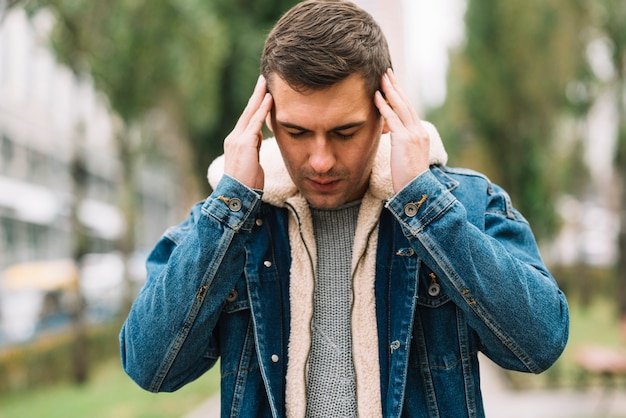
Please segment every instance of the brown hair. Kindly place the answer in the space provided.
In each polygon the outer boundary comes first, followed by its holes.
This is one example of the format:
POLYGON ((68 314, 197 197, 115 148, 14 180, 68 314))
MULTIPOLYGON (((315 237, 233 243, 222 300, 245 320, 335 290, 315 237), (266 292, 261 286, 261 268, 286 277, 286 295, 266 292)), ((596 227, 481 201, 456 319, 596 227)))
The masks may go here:
POLYGON ((323 89, 343 80, 352 74, 359 73, 363 78, 372 95, 380 86, 380 79, 387 69, 392 65, 387 42, 381 29, 372 16, 349 1, 337 0, 307 0, 296 5, 281 17, 267 37, 261 60, 261 72, 268 81, 271 74, 275 73, 296 90, 323 89))

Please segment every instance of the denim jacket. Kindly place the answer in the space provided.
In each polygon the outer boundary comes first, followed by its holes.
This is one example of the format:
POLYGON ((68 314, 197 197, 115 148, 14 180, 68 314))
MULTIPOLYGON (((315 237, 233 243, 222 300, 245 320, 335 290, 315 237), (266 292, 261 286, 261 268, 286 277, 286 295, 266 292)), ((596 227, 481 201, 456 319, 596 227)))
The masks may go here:
MULTIPOLYGON (((542 261, 527 221, 512 207, 508 194, 476 172, 436 164, 386 201, 378 221, 375 279, 375 310, 382 411, 383 417, 484 417, 477 354, 481 352, 504 368, 535 373, 543 372, 555 362, 564 348, 568 337, 569 317, 566 299, 542 261)), ((221 416, 286 417, 285 398, 290 326, 289 280, 292 257, 289 246, 288 221, 291 209, 263 202, 261 194, 224 175, 209 198, 194 207, 188 219, 167 231, 147 259, 148 277, 120 333, 121 356, 124 369, 140 386, 150 391, 173 391, 201 376, 221 359, 221 416)))

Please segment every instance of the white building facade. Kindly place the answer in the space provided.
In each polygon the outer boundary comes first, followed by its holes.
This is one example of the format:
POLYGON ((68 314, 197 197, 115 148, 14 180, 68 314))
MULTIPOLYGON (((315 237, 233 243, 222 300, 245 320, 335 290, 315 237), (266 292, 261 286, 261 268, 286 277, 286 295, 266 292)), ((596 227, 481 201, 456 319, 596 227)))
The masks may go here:
MULTIPOLYGON (((117 244, 126 227, 123 216, 118 206, 119 163, 116 158, 114 120, 105 100, 89 81, 78 77, 57 62, 47 43, 47 35, 53 23, 52 17, 43 12, 30 19, 22 9, 14 8, 4 15, 0 23, 0 276, 9 267, 18 264, 71 258, 74 245, 71 220, 74 185, 71 172, 74 155, 80 149, 85 160, 86 195, 78 209, 78 219, 88 229, 90 253, 111 255, 116 252, 117 244)), ((138 174, 139 189, 136 196, 138 204, 137 247, 141 250, 151 248, 165 228, 175 222, 177 217, 175 182, 167 168, 161 166, 159 172, 152 173, 142 169, 138 174)), ((0 326, 4 309, 0 305, 0 326)), ((0 296, 6 291, 0 284, 0 296)))
MULTIPOLYGON (((74 154, 79 147, 85 156, 87 168, 87 196, 79 211, 79 218, 88 228, 93 238, 95 250, 112 250, 112 245, 125 228, 122 216, 116 204, 119 169, 115 150, 113 118, 103 97, 99 95, 88 80, 79 79, 68 69, 58 63, 47 46, 46 36, 52 23, 51 18, 44 12, 30 20, 22 9, 12 9, 0 24, 0 249, 0 267, 16 262, 57 257, 68 254, 69 214, 72 190, 71 163, 74 154)), ((174 199, 172 182, 165 189, 160 179, 158 188, 138 190, 140 202, 149 201, 151 210, 144 214, 149 219, 148 224, 172 222, 169 206, 174 199)), ((150 245, 157 236, 140 232, 140 245, 150 245)), ((145 171, 139 177, 146 177, 145 171)))

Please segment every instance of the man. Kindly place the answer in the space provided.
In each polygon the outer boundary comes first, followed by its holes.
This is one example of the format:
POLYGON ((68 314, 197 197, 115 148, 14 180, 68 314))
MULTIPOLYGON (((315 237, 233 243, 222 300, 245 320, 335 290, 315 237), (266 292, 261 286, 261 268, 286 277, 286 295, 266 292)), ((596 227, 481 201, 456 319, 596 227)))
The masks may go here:
POLYGON ((436 129, 420 119, 395 81, 385 38, 371 16, 351 3, 337 0, 309 0, 296 5, 281 18, 265 42, 259 81, 233 132, 224 140, 224 156, 213 163, 208 173, 215 192, 194 207, 188 220, 167 231, 148 258, 148 278, 121 331, 121 355, 125 369, 138 384, 150 391, 173 391, 202 375, 221 358, 221 416, 483 417, 477 355, 480 351, 505 368, 539 373, 549 367, 563 351, 568 335, 568 303, 543 263, 528 223, 512 206, 505 192, 478 173, 446 167, 447 156, 436 129), (265 121, 276 139, 262 141, 261 130, 265 121))

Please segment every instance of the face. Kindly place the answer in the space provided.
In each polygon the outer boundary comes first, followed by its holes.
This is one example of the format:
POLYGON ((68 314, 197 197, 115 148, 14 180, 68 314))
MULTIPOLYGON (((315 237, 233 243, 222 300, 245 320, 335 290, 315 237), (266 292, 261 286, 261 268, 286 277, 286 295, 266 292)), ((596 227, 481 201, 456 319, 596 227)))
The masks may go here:
POLYGON ((300 92, 293 89, 277 75, 272 74, 268 81, 275 105, 266 122, 274 134, 291 178, 300 191, 311 205, 318 208, 336 208, 361 198, 367 189, 372 166, 381 135, 385 130, 383 120, 377 110, 361 76, 354 74, 327 89, 300 92))

